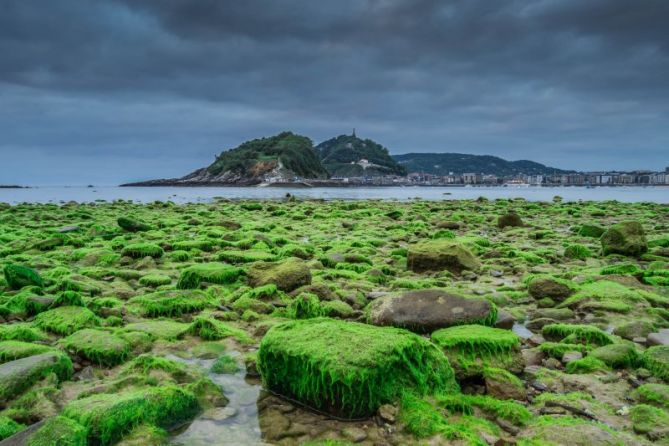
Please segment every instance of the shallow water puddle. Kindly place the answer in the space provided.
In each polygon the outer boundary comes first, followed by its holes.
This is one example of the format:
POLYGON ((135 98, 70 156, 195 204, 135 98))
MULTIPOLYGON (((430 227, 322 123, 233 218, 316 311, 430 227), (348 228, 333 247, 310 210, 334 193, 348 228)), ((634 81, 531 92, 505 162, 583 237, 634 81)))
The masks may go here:
MULTIPOLYGON (((246 445, 253 446, 268 445, 262 441, 258 418, 257 402, 261 389, 260 383, 249 382, 245 378, 245 370, 242 364, 236 374, 217 374, 209 372, 215 359, 186 359, 175 356, 169 354, 170 359, 181 362, 193 367, 201 368, 214 382, 222 387, 224 395, 229 399, 228 406, 210 409, 200 414, 185 428, 176 432, 172 437, 168 444, 177 446, 246 445)), ((240 356, 238 352, 229 352, 236 360, 240 356)))
POLYGON ((527 339, 533 336, 533 333, 523 324, 518 323, 514 323, 512 327, 512 331, 517 335, 523 339, 527 339))

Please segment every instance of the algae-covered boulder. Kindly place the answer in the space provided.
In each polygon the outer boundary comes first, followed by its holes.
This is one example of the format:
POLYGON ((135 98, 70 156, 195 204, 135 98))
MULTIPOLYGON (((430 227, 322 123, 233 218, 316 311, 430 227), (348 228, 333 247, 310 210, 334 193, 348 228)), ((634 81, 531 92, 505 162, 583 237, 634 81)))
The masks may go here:
POLYGON ((63 306, 38 314, 34 321, 37 326, 45 330, 62 335, 69 335, 81 329, 98 325, 98 320, 94 313, 86 308, 78 306, 63 306))
POLYGON ((494 325, 497 315, 495 305, 485 299, 467 298, 435 289, 421 290, 409 291, 400 295, 387 295, 374 300, 367 309, 369 322, 375 325, 405 328, 420 333, 429 333, 438 329, 457 325, 470 324, 494 325))
POLYGON ((211 305, 210 300, 205 293, 199 290, 165 290, 152 293, 146 295, 133 297, 128 301, 132 306, 137 308, 142 315, 150 317, 158 317, 163 316, 170 317, 200 311, 211 305))
POLYGON ((346 418, 356 418, 372 415, 382 404, 394 401, 402 391, 411 390, 419 394, 435 391, 450 392, 458 390, 453 375, 453 371, 444 355, 432 344, 419 336, 404 330, 322 318, 280 323, 271 328, 262 340, 258 354, 258 366, 264 383, 270 390, 295 399, 311 407, 346 418))
POLYGON ((128 342, 122 338, 112 333, 96 329, 84 329, 74 333, 61 341, 63 346, 69 352, 80 356, 87 359, 96 364, 106 366, 113 366, 124 361, 130 353, 130 346, 128 342))
POLYGON ((155 244, 151 243, 135 243, 127 245, 123 248, 122 253, 125 256, 136 258, 142 258, 147 257, 158 258, 162 257, 164 253, 163 249, 159 246, 155 244))
POLYGON ((632 368, 636 366, 639 359, 639 355, 635 348, 633 343, 625 342, 626 343, 611 344, 599 347, 591 351, 588 355, 602 361, 608 366, 615 368, 632 368))
POLYGON ((506 227, 523 227, 523 222, 521 218, 517 213, 513 212, 509 212, 509 213, 502 215, 498 217, 497 224, 498 228, 502 229, 506 227))
POLYGON ((269 284, 275 284, 279 290, 290 292, 300 287, 311 283, 311 274, 306 262, 298 258, 290 258, 282 262, 259 262, 254 264, 247 273, 249 286, 257 287, 269 284))
POLYGON ((663 345, 659 346, 655 346, 648 349, 644 352, 641 358, 641 363, 657 377, 666 381, 669 381, 669 345, 663 345))
POLYGON ((479 325, 462 325, 442 329, 434 332, 431 337, 432 341, 443 350, 454 368, 458 378, 464 378, 481 375, 486 367, 502 369, 515 373, 520 373, 524 367, 524 362, 520 353, 520 338, 511 331, 479 325))
POLYGON ((531 296, 537 299, 550 298, 559 303, 571 295, 576 291, 576 286, 569 281, 548 276, 540 276, 532 279, 528 285, 528 291, 531 296))
POLYGON ((60 379, 68 379, 71 375, 73 370, 71 361, 65 354, 55 351, 51 351, 35 355, 26 357, 5 363, 0 366, 0 403, 6 402, 9 399, 25 390, 37 381, 53 372, 60 379))
POLYGON ((648 251, 648 245, 642 225, 638 222, 634 221, 626 221, 614 225, 607 229, 601 237, 602 250, 604 255, 613 254, 619 254, 629 256, 639 256, 648 251))
POLYGON ((72 401, 64 408, 63 415, 76 421, 87 428, 88 444, 112 445, 138 425, 146 423, 165 428, 177 426, 192 418, 200 409, 197 399, 194 394, 183 388, 171 385, 163 386, 117 394, 99 394, 72 401))
POLYGON ((191 266, 182 270, 177 286, 178 289, 194 289, 200 287, 202 283, 217 284, 227 284, 235 282, 244 271, 239 268, 220 263, 206 263, 191 266))
POLYGON ((470 270, 475 271, 479 269, 481 265, 478 259, 472 254, 470 250, 463 245, 455 241, 448 239, 437 239, 423 242, 410 246, 407 253, 407 267, 414 272, 437 271, 447 270, 453 273, 459 274, 464 270, 470 270))
POLYGON ((130 232, 134 232, 147 231, 151 229, 151 226, 146 223, 139 220, 127 217, 121 217, 117 219, 118 225, 123 229, 130 232))
POLYGON ((590 224, 585 224, 580 226, 577 233, 581 236, 584 237, 596 238, 600 238, 605 231, 605 229, 599 226, 590 224))
POLYGON ((538 418, 526 429, 519 433, 518 437, 528 445, 575 446, 617 446, 638 444, 633 438, 617 432, 603 424, 579 418, 565 416, 557 417, 543 416, 538 418))
POLYGON ((87 446, 86 429, 74 420, 61 416, 56 416, 35 423, 11 437, 0 443, 3 446, 87 446))
POLYGON ((36 286, 40 287, 44 286, 43 280, 37 272, 31 268, 19 265, 9 264, 4 267, 3 272, 7 283, 11 289, 19 290, 20 289, 27 286, 36 286))

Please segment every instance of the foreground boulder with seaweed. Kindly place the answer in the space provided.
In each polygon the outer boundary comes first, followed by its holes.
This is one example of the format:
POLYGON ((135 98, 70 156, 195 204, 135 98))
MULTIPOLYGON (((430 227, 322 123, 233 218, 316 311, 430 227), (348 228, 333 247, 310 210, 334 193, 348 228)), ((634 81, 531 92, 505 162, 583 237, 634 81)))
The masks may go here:
POLYGON ((347 445, 640 445, 669 443, 669 205, 645 203, 491 200, 386 202, 382 201, 300 201, 294 198, 272 201, 217 201, 194 204, 114 202, 0 205, 0 445, 204 445, 208 444, 347 445))

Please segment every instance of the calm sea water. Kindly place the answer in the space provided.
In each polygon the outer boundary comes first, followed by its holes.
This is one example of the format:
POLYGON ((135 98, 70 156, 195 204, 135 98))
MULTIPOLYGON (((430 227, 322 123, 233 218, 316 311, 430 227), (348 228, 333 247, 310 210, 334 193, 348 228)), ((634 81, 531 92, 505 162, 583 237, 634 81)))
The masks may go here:
POLYGON ((0 202, 15 204, 25 202, 35 203, 90 202, 98 200, 111 201, 121 199, 139 202, 163 201, 170 200, 177 203, 208 202, 216 198, 237 199, 281 199, 288 193, 304 199, 347 200, 375 199, 404 201, 419 198, 425 200, 441 200, 474 199, 481 196, 491 199, 502 198, 524 198, 531 201, 549 201, 558 194, 566 201, 590 200, 594 201, 613 200, 624 202, 642 202, 669 203, 669 187, 659 187, 603 187, 595 188, 573 187, 380 187, 345 188, 283 188, 261 187, 110 187, 42 187, 27 189, 0 189, 0 202))

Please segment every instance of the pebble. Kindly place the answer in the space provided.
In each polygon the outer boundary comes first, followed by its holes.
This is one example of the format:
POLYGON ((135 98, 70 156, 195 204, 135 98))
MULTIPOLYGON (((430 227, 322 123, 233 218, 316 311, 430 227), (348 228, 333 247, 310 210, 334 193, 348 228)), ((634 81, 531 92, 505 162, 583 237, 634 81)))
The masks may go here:
POLYGON ((583 358, 583 354, 581 352, 577 351, 569 351, 565 353, 564 354, 562 358, 562 363, 567 364, 573 361, 578 360, 583 358))
POLYGON ((367 437, 366 431, 361 428, 357 427, 347 427, 342 430, 342 435, 350 441, 354 443, 358 443, 364 441, 367 437))
POLYGON ((380 418, 384 421, 391 424, 395 423, 397 412, 397 408, 389 404, 383 404, 379 409, 378 413, 380 418))

